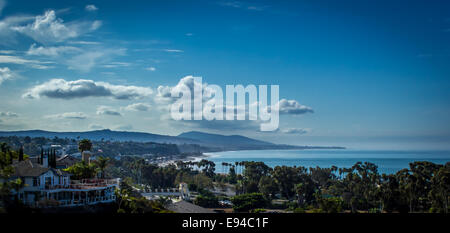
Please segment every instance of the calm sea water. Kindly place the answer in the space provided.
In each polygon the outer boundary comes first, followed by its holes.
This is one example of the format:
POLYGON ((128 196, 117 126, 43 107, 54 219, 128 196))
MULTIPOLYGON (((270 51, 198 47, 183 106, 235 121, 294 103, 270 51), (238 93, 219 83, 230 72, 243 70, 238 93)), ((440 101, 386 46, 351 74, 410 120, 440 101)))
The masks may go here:
POLYGON ((259 150, 237 151, 206 153, 209 157, 207 159, 216 163, 216 172, 228 172, 228 168, 222 167, 222 162, 233 163, 239 161, 260 161, 271 167, 284 165, 289 166, 319 167, 330 167, 333 165, 339 167, 350 167, 359 161, 364 162, 370 162, 376 164, 380 173, 394 173, 404 168, 408 168, 410 162, 419 161, 428 161, 439 164, 444 164, 450 161, 450 151, 390 151, 346 150, 335 150, 316 149, 312 150, 259 150))

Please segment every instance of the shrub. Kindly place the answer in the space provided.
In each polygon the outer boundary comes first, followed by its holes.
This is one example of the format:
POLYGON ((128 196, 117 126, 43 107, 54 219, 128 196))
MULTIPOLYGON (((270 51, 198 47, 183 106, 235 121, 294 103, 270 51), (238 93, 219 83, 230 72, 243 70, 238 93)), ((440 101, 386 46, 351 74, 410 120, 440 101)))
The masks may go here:
POLYGON ((319 203, 320 208, 325 212, 328 213, 337 213, 342 212, 342 206, 343 202, 341 198, 337 197, 332 197, 328 198, 320 198, 319 203))
POLYGON ((293 211, 293 213, 305 213, 305 210, 302 208, 295 208, 293 211))
POLYGON ((244 194, 238 195, 232 198, 233 208, 234 211, 239 212, 244 212, 248 211, 252 209, 263 208, 267 206, 268 202, 262 193, 248 193, 248 194, 244 194))
POLYGON ((218 199, 217 197, 213 196, 209 196, 199 195, 199 197, 198 195, 194 201, 194 204, 207 208, 214 208, 219 206, 218 199))
POLYGON ((262 213, 266 212, 266 209, 258 208, 259 209, 254 209, 249 212, 253 213, 262 213))

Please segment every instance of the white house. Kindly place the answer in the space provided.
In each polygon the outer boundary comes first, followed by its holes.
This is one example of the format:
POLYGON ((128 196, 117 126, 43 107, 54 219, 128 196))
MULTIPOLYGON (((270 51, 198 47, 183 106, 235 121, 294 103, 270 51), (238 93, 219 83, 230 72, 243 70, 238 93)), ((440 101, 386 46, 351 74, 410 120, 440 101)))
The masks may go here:
MULTIPOLYGON (((9 179, 15 179, 19 178, 23 180, 25 186, 19 190, 15 190, 14 192, 22 202, 28 205, 36 207, 55 206, 71 206, 92 205, 100 203, 105 203, 114 202, 116 198, 115 194, 115 190, 119 186, 120 179, 96 179, 74 180, 70 180, 70 174, 60 169, 49 167, 47 157, 37 163, 35 159, 30 159, 23 161, 14 161, 13 166, 15 170, 14 174, 9 179)), ((4 182, 3 178, 0 178, 0 182, 4 182)))

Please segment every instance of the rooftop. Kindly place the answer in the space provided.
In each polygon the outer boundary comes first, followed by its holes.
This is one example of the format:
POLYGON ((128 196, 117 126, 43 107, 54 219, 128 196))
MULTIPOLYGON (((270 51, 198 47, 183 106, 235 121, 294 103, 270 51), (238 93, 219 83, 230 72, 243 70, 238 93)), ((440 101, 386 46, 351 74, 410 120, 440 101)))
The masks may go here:
POLYGON ((14 161, 12 166, 14 167, 14 172, 13 177, 35 177, 47 172, 51 170, 52 171, 56 174, 60 176, 69 176, 70 174, 66 172, 59 169, 49 168, 51 167, 45 167, 42 165, 38 163, 32 162, 34 161, 27 159, 29 160, 19 161, 14 161))

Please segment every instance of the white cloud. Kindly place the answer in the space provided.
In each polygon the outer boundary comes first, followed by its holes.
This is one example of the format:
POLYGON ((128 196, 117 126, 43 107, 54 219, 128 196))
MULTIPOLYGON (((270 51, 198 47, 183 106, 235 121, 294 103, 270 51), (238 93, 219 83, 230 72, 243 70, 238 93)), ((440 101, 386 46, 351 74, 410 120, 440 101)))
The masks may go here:
MULTIPOLYGON (((250 130, 257 131, 260 127, 261 120, 249 120, 250 116, 248 104, 239 106, 225 106, 223 101, 216 104, 222 108, 224 114, 228 111, 233 111, 237 109, 244 109, 246 120, 237 120, 233 121, 223 120, 193 120, 173 121, 169 114, 163 115, 162 120, 169 120, 171 125, 186 126, 195 129, 214 129, 231 131, 233 130, 250 130)), ((198 83, 192 75, 181 78, 177 85, 173 86, 159 86, 157 89, 157 93, 155 97, 155 103, 159 104, 159 109, 169 111, 168 106, 178 100, 180 97, 172 97, 170 92, 179 92, 187 87, 192 94, 191 98, 199 98, 200 94, 202 94, 202 103, 211 100, 211 95, 214 91, 206 82, 198 83)), ((259 103, 251 103, 256 105, 259 103)))
POLYGON ((88 97, 111 97, 115 99, 136 99, 148 96, 152 94, 152 88, 134 86, 116 85, 105 82, 96 82, 92 80, 87 80, 81 79, 73 81, 67 81, 63 79, 52 79, 44 83, 33 87, 24 94, 22 98, 28 98, 35 99, 44 96, 49 98, 66 99, 70 99, 88 97))
POLYGON ((14 78, 18 76, 7 67, 6 67, 1 68, 0 66, 0 86, 4 81, 13 79, 14 78))
POLYGON ((128 111, 147 111, 152 107, 148 104, 144 103, 133 103, 135 104, 131 104, 125 107, 124 109, 128 111))
POLYGON ((131 64, 132 63, 122 62, 110 62, 109 64, 103 65, 103 67, 108 68, 126 67, 130 66, 131 64))
POLYGON ((97 20, 93 22, 90 28, 92 31, 96 30, 102 26, 102 21, 97 20))
MULTIPOLYGON (((172 121, 171 124, 175 124, 187 126, 192 128, 213 129, 221 129, 232 130, 233 128, 238 130, 258 130, 263 121, 259 119, 249 111, 250 107, 258 106, 260 102, 255 102, 237 106, 226 106, 224 102, 220 101, 216 106, 223 106, 223 114, 230 111, 232 112, 241 108, 245 114, 245 120, 239 121, 213 120, 212 121, 204 120, 180 121, 172 121), (258 120, 247 120, 252 118, 251 117, 258 120)), ((170 105, 180 98, 171 96, 172 91, 177 92, 181 92, 182 89, 187 87, 192 95, 191 98, 199 98, 200 94, 202 94, 202 103, 211 100, 211 93, 214 92, 212 88, 208 86, 208 84, 204 82, 197 82, 193 76, 187 76, 179 80, 178 85, 172 86, 159 86, 154 100, 158 105, 158 109, 169 112, 170 105)), ((314 112, 312 108, 300 104, 295 100, 290 100, 282 99, 277 104, 279 107, 281 114, 297 115, 314 112)), ((163 116, 162 120, 172 120, 167 114, 163 116)), ((292 133, 295 131, 291 130, 289 131, 292 133)), ((270 105, 266 107, 270 109, 270 105)))
POLYGON ((32 38, 36 41, 43 43, 54 42, 60 42, 71 38, 75 38, 83 34, 93 31, 97 29, 101 26, 101 22, 99 21, 90 22, 86 21, 85 22, 77 21, 66 23, 61 19, 56 17, 56 14, 54 10, 48 10, 42 15, 36 16, 34 22, 25 26, 16 26, 11 28, 16 31, 24 34, 32 38))
POLYGON ((33 17, 29 16, 10 16, 12 17, 7 17, 0 21, 0 44, 9 46, 13 44, 17 44, 16 37, 16 31, 11 28, 13 27, 23 23, 33 20, 33 17))
POLYGON ((7 111, 9 112, 0 112, 0 116, 3 117, 16 117, 20 116, 16 113, 12 112, 7 111))
POLYGON ((74 69, 79 70, 83 72, 89 72, 92 68, 96 66, 98 60, 104 57, 104 53, 100 51, 91 51, 93 52, 88 52, 75 56, 68 60, 67 59, 68 66, 69 64, 69 69, 74 69))
POLYGON ((178 92, 182 92, 185 87, 189 88, 193 99, 195 95, 196 96, 200 96, 203 92, 203 101, 210 99, 206 97, 212 90, 207 87, 208 84, 204 82, 202 83, 196 82, 193 76, 186 76, 181 78, 177 85, 173 86, 158 86, 157 90, 157 94, 155 98, 155 101, 161 104, 171 103, 180 98, 178 97, 172 97, 171 94, 172 91, 178 92))
POLYGON ((52 64, 55 62, 41 61, 35 60, 31 60, 15 56, 4 55, 0 55, 0 63, 11 64, 26 65, 32 68, 39 69, 45 69, 54 68, 45 64, 52 64))
POLYGON ((94 5, 86 5, 85 10, 90 11, 97 11, 98 9, 99 8, 94 5))
POLYGON ((117 116, 121 116, 121 113, 116 110, 113 108, 106 106, 99 106, 97 109, 97 110, 96 114, 99 115, 106 115, 117 116))
POLYGON ((13 50, 0 50, 0 54, 13 54, 16 52, 13 50))
MULTIPOLYGON (((32 44, 26 54, 29 56, 45 56, 50 59, 68 66, 69 69, 73 69, 85 73, 90 71, 99 64, 106 64, 102 67, 110 68, 130 66, 130 63, 122 62, 107 62, 115 56, 121 56, 126 54, 126 49, 122 48, 101 48, 97 47, 91 48, 82 48, 71 46, 37 46, 36 44, 32 44)), ((53 63, 55 62, 41 62, 41 61, 25 59, 20 57, 7 55, 0 55, 0 63, 29 64, 34 68, 40 69, 53 68, 48 66, 43 66, 43 64, 53 63)))
POLYGON ((51 68, 53 67, 45 65, 46 64, 51 64, 54 62, 44 62, 42 61, 25 59, 20 57, 7 55, 0 55, 0 63, 11 64, 27 65, 33 68, 38 69, 46 69, 51 68))
MULTIPOLYGON (((116 49, 103 49, 89 50, 73 57, 66 61, 66 63, 69 67, 69 69, 73 69, 78 70, 82 72, 88 72, 98 64, 102 64, 106 63, 110 60, 112 56, 116 56, 116 55, 120 56, 126 54, 126 49, 120 48, 116 49)), ((109 68, 116 67, 120 64, 110 64, 109 68)), ((123 65, 125 63, 122 63, 122 67, 123 65)))
POLYGON ((37 69, 44 70, 54 68, 54 66, 43 65, 37 64, 30 64, 30 68, 31 67, 35 69, 37 69))
POLYGON ((47 115, 43 117, 45 118, 54 119, 76 119, 80 120, 88 118, 87 117, 87 115, 81 112, 68 112, 64 113, 51 115, 47 115))
POLYGON ((20 57, 14 56, 4 55, 0 55, 0 63, 4 63, 19 64, 35 63, 39 63, 39 61, 33 60, 24 59, 20 57))
POLYGON ((173 49, 164 49, 165 52, 174 53, 180 53, 185 52, 183 50, 173 49))
POLYGON ((314 113, 313 109, 307 106, 299 104, 296 100, 291 100, 281 99, 278 104, 280 114, 287 114, 298 115, 308 113, 314 113))
POLYGON ((80 49, 75 47, 69 46, 46 47, 41 46, 39 47, 38 47, 35 45, 37 44, 32 44, 27 52, 27 55, 34 55, 38 56, 42 55, 49 56, 58 56, 62 54, 75 52, 80 51, 80 49))
POLYGON ((71 44, 84 45, 97 45, 101 44, 100 42, 90 41, 70 41, 67 43, 71 44))
POLYGON ((146 70, 150 71, 154 71, 157 69, 154 67, 148 67, 144 69, 146 69, 146 70))
POLYGON ((305 134, 310 132, 311 130, 311 129, 295 128, 289 128, 281 130, 282 133, 289 134, 305 134))
MULTIPOLYGON (((157 89, 156 102, 163 104, 168 102, 170 103, 176 101, 179 97, 172 97, 171 94, 172 91, 180 92, 185 87, 189 88, 191 92, 195 96, 199 96, 202 94, 203 98, 201 100, 206 101, 210 99, 206 96, 211 96, 210 93, 214 91, 210 88, 209 88, 207 82, 199 83, 195 81, 193 76, 187 76, 179 80, 178 84, 174 86, 159 86, 157 89), (193 91, 196 90, 196 92, 193 91)), ((278 103, 279 110, 280 114, 285 114, 298 115, 308 113, 314 113, 313 109, 307 106, 299 104, 296 100, 291 100, 281 99, 278 103)), ((243 108, 247 106, 237 106, 243 108)), ((257 103, 250 103, 253 104, 259 104, 257 103)), ((270 106, 267 107, 270 109, 270 106)))

